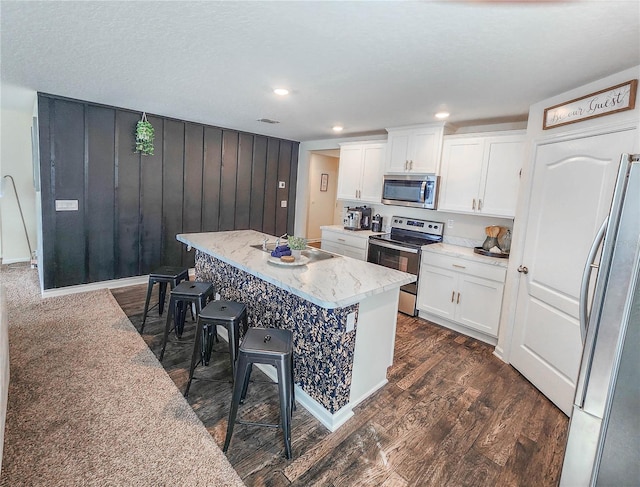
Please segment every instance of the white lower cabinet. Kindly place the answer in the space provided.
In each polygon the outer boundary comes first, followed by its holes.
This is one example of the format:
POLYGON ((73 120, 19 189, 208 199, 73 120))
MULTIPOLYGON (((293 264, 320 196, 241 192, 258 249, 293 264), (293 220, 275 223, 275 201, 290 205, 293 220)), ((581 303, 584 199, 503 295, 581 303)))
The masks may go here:
POLYGON ((354 258, 360 260, 366 261, 368 248, 368 236, 360 236, 354 233, 349 234, 345 231, 335 231, 322 229, 321 248, 330 252, 354 258))
POLYGON ((497 338, 506 271, 504 267, 426 252, 422 253, 417 302, 417 307, 422 316, 444 326, 448 326, 464 333, 467 328, 472 336, 492 342, 497 338), (462 325, 460 327, 449 325, 462 325))

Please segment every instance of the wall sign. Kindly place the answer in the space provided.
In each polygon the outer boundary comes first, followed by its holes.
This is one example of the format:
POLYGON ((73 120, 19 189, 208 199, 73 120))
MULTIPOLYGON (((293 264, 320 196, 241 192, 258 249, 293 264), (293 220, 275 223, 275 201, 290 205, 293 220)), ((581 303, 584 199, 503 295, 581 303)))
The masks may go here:
POLYGON ((619 112, 634 109, 636 97, 638 80, 636 79, 563 103, 544 109, 543 129, 544 130, 619 112))

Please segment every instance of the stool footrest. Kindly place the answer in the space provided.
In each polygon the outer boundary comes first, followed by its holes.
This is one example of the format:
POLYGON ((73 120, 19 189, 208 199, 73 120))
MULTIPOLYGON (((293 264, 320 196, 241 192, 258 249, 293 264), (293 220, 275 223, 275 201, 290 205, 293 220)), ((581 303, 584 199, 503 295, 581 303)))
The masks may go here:
POLYGON ((276 428, 281 428, 281 424, 264 423, 256 422, 252 422, 241 420, 234 421, 238 424, 267 427, 276 428))

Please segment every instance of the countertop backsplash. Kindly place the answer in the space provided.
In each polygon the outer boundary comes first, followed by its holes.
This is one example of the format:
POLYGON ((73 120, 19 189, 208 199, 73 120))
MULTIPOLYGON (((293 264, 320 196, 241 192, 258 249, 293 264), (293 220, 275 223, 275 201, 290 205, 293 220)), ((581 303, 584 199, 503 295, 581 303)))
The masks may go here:
MULTIPOLYGON (((486 237, 485 227, 495 225, 503 226, 512 229, 514 220, 507 218, 498 218, 479 215, 450 213, 439 211, 388 205, 366 204, 372 208, 372 215, 379 214, 383 217, 384 231, 390 231, 391 216, 400 216, 440 222, 444 224, 443 242, 450 244, 473 248, 482 245, 486 237), (453 220, 453 227, 449 226, 449 220, 453 220)), ((365 206, 361 203, 340 200, 339 204, 343 206, 365 206)))

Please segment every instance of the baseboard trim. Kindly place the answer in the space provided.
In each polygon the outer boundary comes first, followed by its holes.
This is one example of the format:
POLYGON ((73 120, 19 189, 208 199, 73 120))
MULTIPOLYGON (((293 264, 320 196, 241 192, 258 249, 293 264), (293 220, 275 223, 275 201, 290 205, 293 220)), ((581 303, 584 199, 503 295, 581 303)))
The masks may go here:
POLYGON ((12 259, 2 258, 0 260, 0 264, 5 265, 13 264, 18 263, 28 263, 32 260, 31 259, 27 257, 23 258, 10 258, 12 259))
POLYGON ((148 275, 144 275, 118 279, 78 285, 46 290, 42 291, 42 297, 45 298, 61 296, 78 293, 92 291, 102 289, 112 289, 148 283, 148 275))

